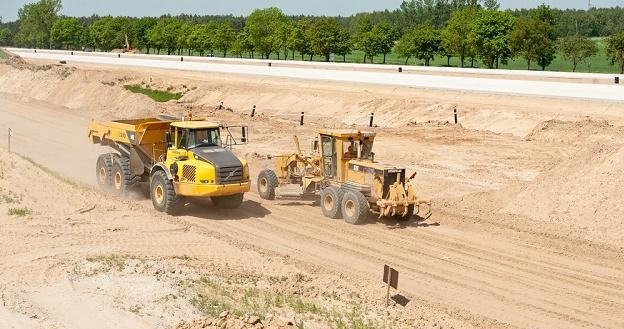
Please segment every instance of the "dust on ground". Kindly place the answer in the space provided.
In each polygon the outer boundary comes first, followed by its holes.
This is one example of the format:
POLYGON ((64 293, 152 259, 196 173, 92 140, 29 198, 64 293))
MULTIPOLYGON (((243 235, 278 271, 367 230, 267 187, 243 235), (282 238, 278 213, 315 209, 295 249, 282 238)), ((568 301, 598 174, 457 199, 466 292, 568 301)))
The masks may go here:
POLYGON ((618 311, 624 303, 623 286, 624 237, 621 204, 622 126, 624 119, 617 103, 573 101, 358 85, 164 71, 119 69, 84 65, 64 77, 55 71, 0 65, 0 91, 3 95, 2 130, 8 122, 18 131, 15 148, 53 170, 89 183, 97 152, 79 135, 91 118, 106 119, 152 116, 163 113, 180 116, 189 113, 228 124, 248 123, 251 129, 250 144, 235 150, 251 162, 252 176, 273 165, 269 156, 293 150, 291 135, 299 135, 303 147, 311 144, 316 128, 349 127, 366 129, 371 111, 375 113, 376 157, 417 172, 416 186, 419 195, 433 200, 433 217, 404 222, 370 218, 365 225, 353 226, 323 218, 314 200, 282 200, 267 202, 250 192, 241 208, 230 212, 215 211, 209 202, 190 205, 183 215, 174 218, 154 212, 144 196, 124 201, 48 172, 14 155, 2 157, 0 192, 18 204, 0 204, 0 224, 6 234, 1 241, 3 301, 0 321, 19 326, 74 328, 82 321, 113 320, 120 327, 192 327, 216 325, 249 326, 293 325, 308 328, 345 327, 397 328, 536 327, 567 328, 588 327, 619 328, 624 322, 618 311), (128 83, 185 93, 178 102, 157 103, 122 88, 128 83), (379 270, 386 262, 401 270, 401 283, 387 312, 379 270), (453 109, 460 113, 460 125, 453 124, 453 109), (68 163, 87 170, 75 175, 68 163), (305 111, 305 126, 298 126, 300 112, 305 111), (257 116, 251 117, 251 105, 257 105, 257 116))

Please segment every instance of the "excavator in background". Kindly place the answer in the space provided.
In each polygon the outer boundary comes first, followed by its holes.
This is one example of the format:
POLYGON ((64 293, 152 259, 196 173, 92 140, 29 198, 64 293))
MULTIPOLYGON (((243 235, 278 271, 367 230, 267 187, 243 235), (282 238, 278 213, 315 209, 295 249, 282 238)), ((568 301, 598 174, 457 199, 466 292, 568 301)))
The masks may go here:
POLYGON ((428 211, 423 217, 429 216, 431 212, 431 202, 418 198, 411 180, 415 178, 416 172, 407 178, 405 169, 377 162, 372 150, 376 133, 356 130, 320 130, 314 143, 312 155, 306 155, 302 152, 298 138, 294 136, 296 153, 275 156, 275 170, 266 169, 259 174, 257 183, 259 195, 264 199, 272 200, 278 197, 302 197, 310 195, 320 195, 321 212, 327 217, 334 219, 342 217, 348 224, 360 224, 371 211, 380 217, 391 217, 407 219, 420 212, 420 205, 428 205, 428 211), (295 190, 288 188, 294 186, 295 190))

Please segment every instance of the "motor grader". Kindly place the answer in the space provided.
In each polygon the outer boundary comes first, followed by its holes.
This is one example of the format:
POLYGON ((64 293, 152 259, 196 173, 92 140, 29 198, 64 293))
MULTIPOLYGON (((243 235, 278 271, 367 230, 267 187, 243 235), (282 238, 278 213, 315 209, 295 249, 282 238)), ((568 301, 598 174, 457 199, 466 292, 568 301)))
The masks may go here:
POLYGON ((297 153, 275 156, 275 170, 268 169, 261 172, 258 177, 258 191, 261 198, 271 200, 277 197, 300 197, 320 195, 320 204, 323 215, 333 219, 342 217, 347 223, 358 224, 371 212, 383 217, 410 218, 421 205, 428 205, 430 213, 430 201, 418 199, 411 181, 415 177, 415 173, 407 178, 405 169, 375 161, 373 146, 376 133, 356 130, 321 130, 313 144, 313 155, 307 155, 302 152, 297 136, 293 137, 297 153))
POLYGON ((246 161, 235 156, 230 149, 233 145, 247 143, 247 126, 235 126, 241 130, 235 139, 232 130, 234 126, 224 126, 204 120, 195 120, 184 118, 161 117, 103 122, 92 121, 88 128, 88 137, 92 143, 110 147, 111 151, 99 156, 96 165, 96 176, 99 186, 120 195, 140 186, 141 182, 149 183, 150 194, 153 205, 159 211, 172 214, 179 210, 185 201, 190 201, 194 198, 211 198, 216 207, 230 209, 241 205, 244 193, 250 190, 249 168, 246 161), (225 132, 226 140, 222 141, 221 131, 225 132))

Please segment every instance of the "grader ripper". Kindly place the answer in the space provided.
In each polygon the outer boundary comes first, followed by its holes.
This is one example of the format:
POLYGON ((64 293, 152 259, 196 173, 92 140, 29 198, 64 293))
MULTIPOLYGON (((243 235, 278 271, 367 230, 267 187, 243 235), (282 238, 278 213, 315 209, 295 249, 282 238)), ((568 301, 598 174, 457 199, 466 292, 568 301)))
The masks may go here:
POLYGON ((375 161, 372 149, 376 134, 372 132, 365 132, 353 130, 322 130, 313 145, 313 155, 305 155, 301 150, 298 138, 293 137, 297 153, 276 156, 275 170, 263 170, 258 177, 258 190, 261 197, 270 200, 280 197, 300 197, 320 194, 321 209, 325 216, 334 219, 343 217, 346 222, 353 224, 359 224, 370 211, 382 217, 410 218, 415 212, 419 213, 421 205, 428 205, 428 215, 431 210, 429 201, 418 199, 410 181, 416 176, 416 172, 407 178, 405 169, 383 164, 375 161))
POLYGON ((88 129, 88 137, 92 143, 110 147, 116 151, 99 155, 96 166, 96 177, 99 185, 121 195, 138 186, 142 182, 149 183, 152 202, 156 209, 163 212, 174 213, 179 210, 185 200, 191 201, 191 197, 202 198, 210 197, 217 208, 235 208, 241 205, 244 193, 250 190, 248 163, 243 159, 238 158, 228 149, 234 144, 243 144, 247 142, 247 126, 240 126, 242 138, 236 139, 228 127, 202 120, 190 120, 167 117, 103 122, 92 121, 88 129), (221 130, 227 134, 225 144, 221 139, 221 130))

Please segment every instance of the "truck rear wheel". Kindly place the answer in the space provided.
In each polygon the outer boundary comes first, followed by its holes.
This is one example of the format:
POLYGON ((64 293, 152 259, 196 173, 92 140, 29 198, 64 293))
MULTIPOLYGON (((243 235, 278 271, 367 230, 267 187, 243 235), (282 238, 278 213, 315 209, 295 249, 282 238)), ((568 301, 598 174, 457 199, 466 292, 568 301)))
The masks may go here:
POLYGON ((211 197, 212 202, 215 206, 216 207, 220 209, 234 209, 240 207, 243 201, 243 197, 244 195, 245 194, 241 193, 240 194, 230 195, 231 196, 211 197))
POLYGON ((360 192, 349 191, 345 195, 342 201, 342 214, 345 222, 356 225, 361 223, 369 213, 369 203, 365 196, 360 192))
POLYGON ((278 185, 278 178, 273 170, 266 169, 261 171, 258 177, 257 186, 258 184, 258 190, 259 194, 262 199, 271 200, 275 200, 275 190, 278 185))
POLYGON ((340 218, 341 214, 341 206, 344 193, 342 189, 335 187, 331 186, 322 190, 320 194, 321 202, 321 206, 323 215, 327 217, 332 219, 336 219, 340 218))
POLYGON ((173 214, 179 210, 180 199, 176 193, 172 183, 163 171, 160 170, 155 172, 151 178, 150 187, 150 194, 153 205, 156 210, 170 214, 173 214))
POLYGON ((98 157, 96 165, 96 179, 100 188, 105 189, 109 189, 112 184, 113 156, 110 154, 103 154, 98 157))
POLYGON ((130 168, 130 158, 121 156, 123 157, 117 157, 113 163, 112 172, 112 184, 113 190, 116 194, 121 195, 125 194, 136 186, 140 181, 140 176, 133 174, 130 168))

